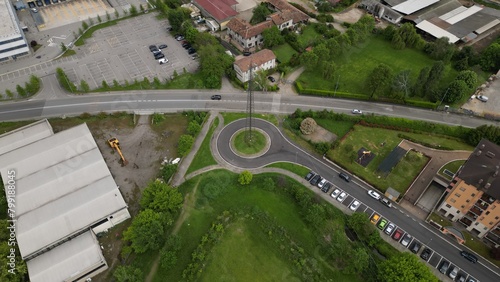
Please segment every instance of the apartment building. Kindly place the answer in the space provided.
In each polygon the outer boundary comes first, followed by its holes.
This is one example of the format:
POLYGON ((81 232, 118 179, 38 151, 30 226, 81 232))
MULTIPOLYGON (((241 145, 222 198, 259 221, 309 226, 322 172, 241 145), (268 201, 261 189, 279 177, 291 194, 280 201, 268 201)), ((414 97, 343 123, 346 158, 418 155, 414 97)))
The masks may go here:
POLYGON ((16 14, 10 1, 8 0, 0 0, 0 19, 2 19, 2 24, 0 24, 0 62, 18 58, 22 56, 30 54, 30 49, 28 45, 27 41, 23 32, 16 14))
POLYGON ((451 220, 462 224, 471 232, 477 235, 478 237, 487 239, 497 246, 500 244, 500 146, 497 145, 483 138, 465 164, 461 167, 456 175, 449 185, 447 190, 448 194, 443 202, 437 210, 445 215, 445 217, 451 220))

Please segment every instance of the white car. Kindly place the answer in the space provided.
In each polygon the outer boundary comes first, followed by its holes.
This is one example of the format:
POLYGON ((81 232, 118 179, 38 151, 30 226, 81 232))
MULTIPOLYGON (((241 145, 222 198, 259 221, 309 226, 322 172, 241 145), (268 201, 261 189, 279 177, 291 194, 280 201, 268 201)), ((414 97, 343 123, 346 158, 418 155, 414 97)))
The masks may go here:
POLYGON ((391 234, 394 230, 396 227, 393 223, 389 223, 384 232, 388 235, 392 235, 391 234))
POLYGON ((38 10, 35 8, 31 8, 31 11, 35 12, 33 13, 38 13, 38 10))
POLYGON ((488 97, 486 96, 480 95, 479 94, 476 98, 483 102, 487 102, 488 101, 488 97))
POLYGON ((353 109, 352 112, 352 114, 362 114, 362 111, 358 109, 353 109))
POLYGON ((322 178, 320 182, 317 184, 318 188, 322 189, 325 184, 326 184, 327 180, 324 178, 322 178))
POLYGON ((350 207, 349 208, 353 211, 355 211, 359 208, 360 204, 360 202, 356 200, 350 205, 350 207))
POLYGON ((159 64, 164 64, 168 62, 168 59, 166 58, 162 58, 158 60, 159 64))
POLYGON ((376 192, 372 190, 369 190, 368 193, 371 197, 377 200, 379 200, 381 198, 380 194, 379 194, 376 192))
POLYGON ((331 197, 333 198, 337 198, 342 192, 340 189, 336 189, 331 193, 331 197))
POLYGON ((342 192, 337 198, 337 199, 339 202, 343 202, 347 196, 348 195, 344 192, 342 192))

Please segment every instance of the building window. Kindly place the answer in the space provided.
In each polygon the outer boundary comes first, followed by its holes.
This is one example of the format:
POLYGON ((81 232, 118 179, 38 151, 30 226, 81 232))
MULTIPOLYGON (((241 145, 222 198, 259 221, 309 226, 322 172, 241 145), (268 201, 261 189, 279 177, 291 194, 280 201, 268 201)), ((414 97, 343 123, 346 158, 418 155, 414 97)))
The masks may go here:
POLYGON ((451 205, 447 204, 446 205, 447 208, 451 208, 451 205))
POLYGON ((462 209, 465 208, 465 205, 462 205, 461 207, 462 209))
POLYGON ((487 210, 485 214, 488 215, 491 213, 488 211, 487 210))
POLYGON ((459 190, 463 192, 466 190, 464 187, 460 187, 459 190))
POLYGON ((454 199, 450 199, 450 202, 455 203, 457 201, 454 199))
POLYGON ((455 193, 455 194, 456 197, 460 197, 461 195, 457 193, 455 193))
POLYGON ((482 228, 485 230, 487 230, 487 227, 482 228))
POLYGON ((493 225, 493 222, 489 222, 489 225, 493 225))
POLYGON ((499 218, 499 216, 497 216, 496 215, 495 220, 498 220, 499 218))
POLYGON ((472 193, 471 196, 473 197, 477 194, 474 193, 472 193))
POLYGON ((457 214, 461 212, 459 211, 458 209, 456 212, 457 214))
POLYGON ((470 202, 469 198, 467 201, 466 199, 466 203, 469 203, 470 202))
POLYGON ((473 225, 477 226, 479 223, 477 222, 473 225))

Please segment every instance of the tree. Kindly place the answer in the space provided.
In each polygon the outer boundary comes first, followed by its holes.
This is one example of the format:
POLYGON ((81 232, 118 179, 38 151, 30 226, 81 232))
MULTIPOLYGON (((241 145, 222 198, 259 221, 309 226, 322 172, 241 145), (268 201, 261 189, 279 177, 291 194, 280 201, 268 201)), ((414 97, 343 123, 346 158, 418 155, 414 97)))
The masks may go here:
POLYGON ((118 19, 120 15, 117 9, 115 9, 114 16, 115 14, 115 19, 118 19))
POLYGON ((195 28, 191 26, 190 26, 186 28, 184 33, 185 35, 186 40, 189 42, 195 42, 197 37, 198 37, 199 33, 199 31, 195 28))
POLYGON ((98 23, 101 23, 102 21, 101 17, 99 16, 101 15, 97 15, 97 19, 98 23))
POLYGON ((173 188, 161 181, 156 180, 148 184, 148 185, 143 192, 140 202, 141 207, 144 209, 150 209, 155 212, 162 213, 174 213, 178 211, 182 206, 183 201, 183 197, 181 193, 175 188, 173 188))
POLYGON ((266 20, 267 16, 271 14, 272 13, 267 7, 265 3, 262 3, 253 9, 253 14, 251 20, 250 19, 250 24, 254 25, 258 23, 263 22, 266 20))
POLYGON ((305 52, 300 55, 300 59, 302 66, 303 64, 305 68, 309 70, 313 70, 317 67, 319 58, 318 57, 315 53, 311 52, 305 52))
POLYGON ((489 46, 481 53, 480 60, 480 64, 481 68, 485 71, 491 71, 495 72, 499 70, 500 68, 500 42, 495 42, 489 46))
POLYGON ((109 21, 111 20, 111 18, 110 14, 106 11, 106 20, 109 21))
POLYGON ((37 41, 33 40, 30 42, 30 45, 32 48, 37 46, 38 45, 37 41))
POLYGON ((331 79, 334 75, 336 70, 336 66, 334 62, 333 61, 329 61, 325 63, 324 63, 322 67, 323 73, 323 78, 326 79, 331 79))
POLYGON ((177 261, 177 257, 176 252, 163 249, 160 254, 160 265, 163 269, 167 270, 171 269, 176 263, 177 261))
POLYGON ((410 23, 405 23, 403 24, 402 24, 398 31, 398 33, 401 37, 406 46, 411 47, 415 47, 421 38, 416 31, 416 29, 414 25, 410 23))
POLYGON ((424 51, 428 53, 433 59, 438 60, 449 61, 451 58, 454 52, 454 45, 453 45, 449 43, 449 39, 446 37, 443 37, 436 39, 436 41, 432 43, 428 43, 424 49, 424 51))
POLYGON ((464 95, 468 89, 467 85, 464 81, 460 80, 456 80, 452 82, 451 82, 449 86, 445 97, 442 98, 444 98, 444 102, 450 103, 454 103, 460 100, 464 95))
POLYGON ((124 233, 124 240, 131 242, 131 248, 138 254, 147 252, 149 250, 159 249, 163 245, 164 229, 164 221, 162 218, 162 214, 149 209, 147 209, 140 212, 132 222, 129 228, 124 233))
POLYGON ((421 97, 424 96, 425 85, 429 76, 429 73, 431 68, 429 67, 424 67, 420 72, 418 77, 414 85, 413 86, 412 91, 413 95, 421 97))
POLYGON ((316 204, 311 205, 307 211, 306 217, 306 220, 314 226, 318 228, 322 227, 325 223, 326 222, 325 209, 322 205, 318 204, 314 203, 316 204))
POLYGON ((240 185, 247 185, 251 183, 253 177, 252 173, 246 170, 242 172, 241 172, 238 178, 238 181, 240 185))
POLYGON ((179 155, 183 157, 187 155, 191 149, 192 146, 194 142, 194 138, 190 135, 181 135, 178 142, 178 151, 179 155))
POLYGON ((188 125, 187 130, 188 134, 189 134, 194 137, 201 131, 201 125, 199 124, 195 121, 191 121, 188 125))
POLYGON ((80 82, 80 89, 81 91, 86 93, 90 91, 90 88, 88 84, 85 80, 82 79, 80 82))
POLYGON ((405 43, 403 39, 399 33, 395 33, 392 38, 391 43, 393 47, 397 50, 401 50, 405 48, 405 43))
POLYGON ((463 70, 457 75, 456 80, 459 80, 464 81, 468 88, 471 89, 475 88, 476 85, 478 81, 477 80, 477 76, 476 72, 469 70, 463 70))
POLYGON ((426 95, 428 96, 432 95, 432 92, 436 90, 439 83, 443 76, 445 67, 443 61, 436 61, 430 69, 428 77, 425 83, 426 91, 426 95))
POLYGON ((132 16, 136 16, 138 13, 137 7, 135 5, 131 4, 129 11, 132 16))
POLYGON ((181 27, 183 22, 187 19, 188 19, 185 15, 185 13, 180 9, 176 9, 174 10, 170 10, 168 14, 168 19, 171 26, 174 31, 176 31, 180 30, 181 27))
POLYGON ((66 46, 63 41, 62 43, 61 41, 60 49, 61 47, 62 52, 66 52, 67 51, 67 47, 66 46))
POLYGON ((387 260, 381 262, 378 266, 378 277, 380 281, 393 282, 413 281, 418 282, 437 282, 438 280, 429 269, 429 268, 422 263, 415 255, 407 252, 401 252, 387 260))
POLYGON ((469 131, 466 137, 468 144, 475 146, 484 138, 498 145, 500 145, 500 127, 499 127, 492 125, 482 125, 474 129, 469 131))
POLYGON ((411 72, 410 70, 404 70, 400 72, 394 77, 392 88, 393 86, 393 89, 399 92, 403 93, 404 97, 408 97, 411 87, 411 82, 410 78, 411 72))
POLYGON ((260 70, 254 73, 253 81, 254 89, 251 90, 256 90, 255 86, 258 85, 263 91, 267 91, 267 89, 269 85, 267 77, 267 74, 265 70, 260 70))
POLYGON ((113 274, 114 278, 119 282, 139 282, 144 280, 144 275, 141 269, 128 265, 125 266, 121 265, 117 267, 117 268, 113 274))
POLYGON ((87 22, 83 21, 82 23, 82 27, 83 31, 87 30, 89 26, 88 26, 87 22))
POLYGON ((13 92, 11 90, 7 89, 6 91, 6 95, 7 95, 9 99, 12 99, 14 96, 13 92))
POLYGON ((352 274, 357 273, 361 273, 366 269, 368 268, 369 264, 370 257, 365 248, 357 247, 352 253, 352 254, 348 260, 348 264, 346 268, 344 270, 345 273, 352 274))
POLYGON ((27 95, 26 91, 23 87, 18 84, 16 86, 16 90, 19 96, 21 97, 25 97, 27 95))
POLYGON ((369 75, 366 84, 367 88, 372 90, 370 97, 371 98, 376 94, 385 89, 386 86, 390 83, 392 75, 392 71, 391 70, 387 65, 383 64, 379 64, 378 66, 374 68, 372 72, 369 75))
POLYGON ((263 45, 264 43, 264 47, 269 48, 283 44, 285 41, 280 31, 277 27, 273 25, 271 28, 268 28, 263 31, 262 34, 264 40, 263 45))

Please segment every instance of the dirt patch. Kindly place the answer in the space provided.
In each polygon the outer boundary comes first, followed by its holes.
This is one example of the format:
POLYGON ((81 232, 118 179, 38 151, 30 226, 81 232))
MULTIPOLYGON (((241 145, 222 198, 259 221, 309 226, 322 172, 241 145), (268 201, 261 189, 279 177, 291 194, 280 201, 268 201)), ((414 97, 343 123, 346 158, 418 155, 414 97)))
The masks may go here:
POLYGON ((340 23, 344 22, 353 23, 357 22, 364 14, 365 16, 365 11, 361 9, 357 8, 353 8, 342 12, 340 13, 331 13, 331 14, 336 22, 340 22, 340 23))
POLYGON ((307 135, 302 135, 303 138, 314 143, 318 143, 325 142, 332 143, 337 139, 336 135, 332 133, 318 125, 314 133, 307 135))

